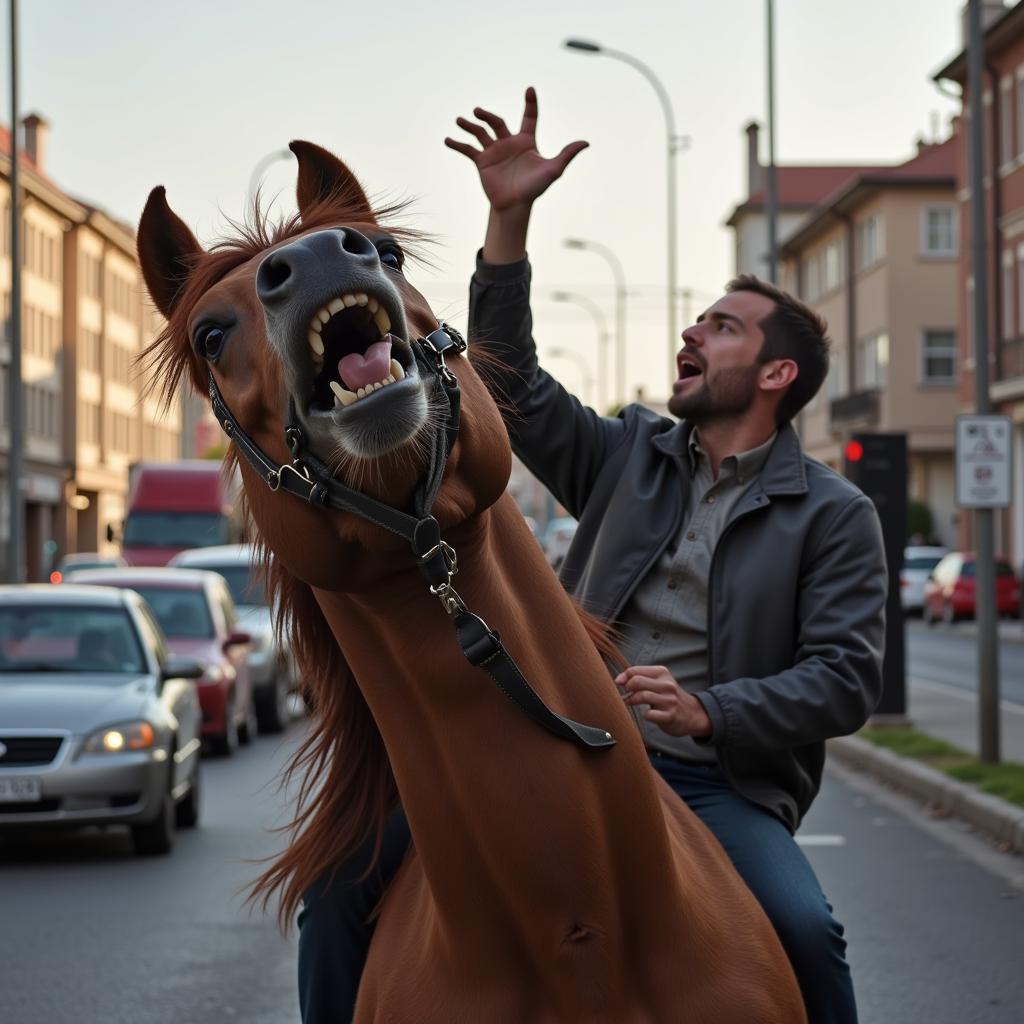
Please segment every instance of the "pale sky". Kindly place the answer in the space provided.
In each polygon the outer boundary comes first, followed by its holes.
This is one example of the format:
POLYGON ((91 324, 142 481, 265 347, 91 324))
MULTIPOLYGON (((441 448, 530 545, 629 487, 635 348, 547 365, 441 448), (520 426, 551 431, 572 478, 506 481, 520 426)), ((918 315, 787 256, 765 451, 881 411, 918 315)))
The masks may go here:
MULTIPOLYGON (((732 233, 722 224, 745 190, 745 123, 765 116, 764 1, 758 0, 519 1, 510 5, 450 0, 342 3, 337 0, 90 0, 20 0, 21 114, 38 111, 52 123, 47 171, 65 189, 134 224, 152 185, 165 184, 171 204, 204 242, 226 231, 225 217, 241 215, 252 170, 265 155, 302 137, 343 156, 372 195, 416 198, 408 222, 436 236, 435 271, 412 266, 408 274, 440 315, 464 327, 468 281, 487 212, 471 163, 442 146, 456 116, 485 105, 518 124, 524 86, 535 85, 540 99, 539 143, 545 155, 580 137, 592 143, 536 207, 531 239, 536 333, 542 354, 561 346, 596 365, 596 327, 584 308, 550 300, 553 290, 571 290, 597 301, 613 324, 612 275, 600 257, 563 248, 568 235, 592 239, 614 249, 624 267, 629 292, 628 381, 654 397, 667 394, 665 122, 654 91, 636 70, 611 58, 567 52, 561 43, 574 35, 631 54, 651 67, 671 96, 678 131, 691 139, 678 161, 679 285, 694 291, 694 313, 713 300, 732 273, 732 233)), ((781 163, 874 163, 907 159, 919 136, 945 135, 957 103, 939 93, 930 76, 960 49, 960 0, 777 0, 777 160, 781 163)), ((291 160, 271 165, 263 186, 292 209, 295 166, 291 160)), ((583 390, 580 361, 550 356, 546 364, 570 389, 583 390)), ((4 3, 2 119, 9 120, 7 15, 4 3)))

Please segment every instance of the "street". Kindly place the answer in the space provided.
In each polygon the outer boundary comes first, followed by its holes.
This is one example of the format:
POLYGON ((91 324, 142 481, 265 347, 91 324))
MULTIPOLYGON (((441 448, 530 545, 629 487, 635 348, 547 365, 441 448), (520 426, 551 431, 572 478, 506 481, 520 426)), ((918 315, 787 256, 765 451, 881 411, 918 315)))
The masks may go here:
MULTIPOLYGON (((244 860, 264 856, 275 847, 267 828, 284 820, 272 780, 303 729, 295 724, 285 740, 262 738, 230 759, 206 759, 203 821, 197 832, 179 832, 177 846, 169 858, 133 858, 127 838, 117 833, 50 834, 0 845, 0 960, 3 964, 3 1024, 191 1024, 235 1019, 253 1024, 296 1024, 298 1017, 294 978, 295 944, 281 937, 273 920, 244 908, 239 891, 258 869, 244 860)), ((988 857, 1008 862, 953 822, 932 822, 870 781, 834 767, 799 836, 841 921, 845 924, 863 1024, 1018 1024, 1024 1004, 1024 977, 1017 962, 1020 935, 1024 933, 1024 892, 978 863, 988 857)))

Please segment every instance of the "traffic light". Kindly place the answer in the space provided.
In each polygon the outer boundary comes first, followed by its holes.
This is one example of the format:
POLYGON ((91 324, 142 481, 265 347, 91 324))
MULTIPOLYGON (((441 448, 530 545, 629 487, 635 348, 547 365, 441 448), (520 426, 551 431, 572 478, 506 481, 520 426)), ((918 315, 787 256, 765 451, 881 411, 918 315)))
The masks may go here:
POLYGON ((904 631, 900 581, 907 524, 907 442, 905 433, 857 433, 850 438, 844 449, 845 475, 871 499, 879 515, 889 576, 889 585, 886 609, 886 640, 883 665, 883 694, 876 711, 876 715, 906 716, 904 631))

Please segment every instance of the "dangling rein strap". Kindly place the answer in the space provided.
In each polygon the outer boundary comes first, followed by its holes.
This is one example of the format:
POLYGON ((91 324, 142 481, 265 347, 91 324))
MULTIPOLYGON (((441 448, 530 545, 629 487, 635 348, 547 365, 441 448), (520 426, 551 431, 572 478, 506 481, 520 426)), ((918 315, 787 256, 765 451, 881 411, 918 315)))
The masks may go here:
POLYGON ((420 365, 435 372, 450 406, 449 423, 433 441, 430 467, 413 500, 419 515, 410 515, 345 486, 331 476, 326 466, 303 450, 304 440, 293 409, 285 434, 294 462, 278 466, 243 430, 224 401, 211 370, 209 374, 209 392, 213 414, 241 454, 272 491, 283 490, 314 505, 348 511, 408 540, 432 594, 436 595, 452 622, 460 647, 471 665, 484 669, 503 691, 531 720, 559 738, 593 749, 611 748, 616 742, 608 731, 579 723, 552 711, 534 691, 504 647, 499 636, 479 616, 469 611, 451 584, 457 570, 456 552, 440 538, 440 526, 430 513, 458 427, 460 396, 456 378, 444 364, 444 352, 453 348, 463 352, 466 344, 455 330, 444 324, 413 347, 420 365))

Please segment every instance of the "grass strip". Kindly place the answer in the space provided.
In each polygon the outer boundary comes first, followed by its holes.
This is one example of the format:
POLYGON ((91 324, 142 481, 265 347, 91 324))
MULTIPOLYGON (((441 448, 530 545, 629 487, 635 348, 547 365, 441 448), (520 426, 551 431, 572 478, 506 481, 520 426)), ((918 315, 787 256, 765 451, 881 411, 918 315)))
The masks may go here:
POLYGON ((1008 762, 993 765, 981 763, 975 756, 945 741, 907 727, 883 727, 863 728, 857 736, 902 756, 911 758, 964 782, 974 785, 981 791, 1024 807, 1024 763, 1008 762))

